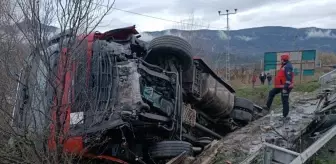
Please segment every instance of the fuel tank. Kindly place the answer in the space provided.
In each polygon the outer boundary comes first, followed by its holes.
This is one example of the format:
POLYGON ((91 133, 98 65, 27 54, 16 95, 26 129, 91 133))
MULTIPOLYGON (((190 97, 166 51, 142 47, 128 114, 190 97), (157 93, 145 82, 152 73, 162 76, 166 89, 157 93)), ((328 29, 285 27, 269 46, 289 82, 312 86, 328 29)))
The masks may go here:
POLYGON ((229 116, 234 106, 234 94, 224 89, 218 88, 216 93, 214 88, 208 88, 206 92, 202 95, 201 99, 193 106, 198 110, 201 111, 205 114, 214 119, 222 117, 229 116))

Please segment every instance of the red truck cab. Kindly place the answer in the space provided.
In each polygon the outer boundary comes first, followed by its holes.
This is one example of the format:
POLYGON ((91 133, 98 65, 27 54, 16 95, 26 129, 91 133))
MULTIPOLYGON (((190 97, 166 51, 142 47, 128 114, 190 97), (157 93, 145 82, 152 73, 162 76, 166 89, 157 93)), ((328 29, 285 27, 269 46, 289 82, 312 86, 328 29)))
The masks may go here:
MULTIPOLYGON (((79 115, 84 118, 83 114, 77 114, 80 112, 75 112, 70 104, 76 100, 74 95, 76 91, 74 86, 76 78, 76 73, 78 73, 78 63, 70 59, 71 54, 68 53, 68 48, 65 43, 59 52, 58 59, 55 59, 58 61, 57 66, 57 77, 56 83, 58 86, 62 86, 62 90, 57 92, 62 92, 61 96, 60 103, 57 102, 57 95, 61 93, 54 94, 54 104, 59 104, 62 106, 58 110, 56 106, 51 106, 52 119, 52 123, 50 127, 51 132, 49 137, 48 146, 50 150, 55 150, 57 146, 56 145, 56 138, 59 138, 59 143, 63 144, 63 148, 65 152, 70 153, 76 155, 83 155, 92 158, 98 158, 102 159, 111 160, 120 163, 126 163, 121 160, 112 157, 100 155, 93 155, 89 153, 85 145, 84 135, 71 135, 71 125, 72 117, 79 117, 79 115), (62 136, 56 136, 56 131, 55 124, 61 123, 61 132, 57 133, 62 136), (56 110, 61 113, 58 115, 56 114, 56 110)), ((91 75, 90 77, 92 64, 91 60, 93 56, 93 45, 96 40, 102 40, 111 41, 119 43, 130 43, 132 39, 132 36, 139 34, 135 27, 136 26, 131 26, 123 28, 111 30, 104 33, 97 32, 93 32, 87 35, 82 34, 82 35, 77 36, 77 41, 81 42, 82 47, 85 47, 83 52, 86 52, 78 55, 86 58, 86 71, 85 76, 86 82, 86 87, 89 87, 91 75)), ((56 37, 51 40, 51 42, 58 44, 59 38, 56 37)), ((62 35, 57 36, 62 38, 62 35)))

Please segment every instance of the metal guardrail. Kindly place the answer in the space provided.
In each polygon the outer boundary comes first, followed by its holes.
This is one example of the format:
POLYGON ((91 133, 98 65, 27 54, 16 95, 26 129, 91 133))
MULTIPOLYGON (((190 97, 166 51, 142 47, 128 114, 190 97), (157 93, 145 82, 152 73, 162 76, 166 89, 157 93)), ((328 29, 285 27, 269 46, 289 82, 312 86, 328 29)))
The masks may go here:
POLYGON ((291 164, 302 164, 304 163, 314 154, 321 148, 326 144, 335 136, 336 136, 336 126, 332 126, 334 127, 332 128, 325 133, 322 137, 315 142, 290 163, 291 164))
MULTIPOLYGON (((303 152, 301 153, 294 152, 287 149, 270 144, 266 143, 264 143, 264 147, 265 147, 263 164, 271 164, 273 160, 274 161, 278 163, 285 164, 301 164, 305 163, 308 159, 326 144, 335 136, 336 136, 336 125, 333 125, 331 129, 330 129, 326 132, 316 141, 303 152)), ((336 86, 336 69, 334 70, 329 72, 321 76, 320 75, 319 81, 321 93, 324 92, 323 90, 328 88, 328 90, 332 90, 333 94, 332 93, 333 97, 336 93, 335 94, 336 86)), ((327 92, 330 93, 330 91, 327 92)))
POLYGON ((336 87, 336 69, 335 69, 331 71, 321 76, 320 76, 319 80, 320 88, 321 91, 324 89, 332 87, 332 88, 336 87))
POLYGON ((264 143, 264 148, 265 148, 263 164, 269 164, 274 163, 271 161, 275 161, 280 164, 303 164, 314 154, 326 144, 335 136, 336 136, 336 126, 334 126, 329 130, 320 138, 316 141, 302 153, 298 153, 278 146, 266 143, 264 143))

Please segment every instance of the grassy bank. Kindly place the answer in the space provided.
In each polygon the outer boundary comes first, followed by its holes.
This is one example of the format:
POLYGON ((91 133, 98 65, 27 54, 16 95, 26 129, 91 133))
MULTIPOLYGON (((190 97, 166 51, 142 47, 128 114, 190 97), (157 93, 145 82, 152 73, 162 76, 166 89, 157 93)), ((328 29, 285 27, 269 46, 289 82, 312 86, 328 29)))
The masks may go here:
POLYGON ((319 88, 319 86, 318 81, 311 81, 309 82, 300 84, 296 85, 295 84, 294 91, 297 92, 312 92, 319 88))
POLYGON ((314 162, 312 163, 319 164, 335 164, 336 162, 336 157, 335 153, 336 147, 336 137, 332 137, 334 138, 331 140, 321 149, 312 157, 314 162))
MULTIPOLYGON (((268 96, 268 92, 272 89, 273 86, 261 85, 263 86, 257 86, 254 88, 250 87, 244 87, 236 89, 236 95, 239 97, 243 97, 251 100, 257 104, 260 105, 264 105, 266 102, 268 96)), ((300 84, 296 84, 292 92, 312 92, 318 89, 319 85, 317 81, 311 81, 309 82, 308 82, 300 84)), ((279 93, 275 98, 273 102, 273 107, 275 107, 281 105, 281 98, 279 93)))

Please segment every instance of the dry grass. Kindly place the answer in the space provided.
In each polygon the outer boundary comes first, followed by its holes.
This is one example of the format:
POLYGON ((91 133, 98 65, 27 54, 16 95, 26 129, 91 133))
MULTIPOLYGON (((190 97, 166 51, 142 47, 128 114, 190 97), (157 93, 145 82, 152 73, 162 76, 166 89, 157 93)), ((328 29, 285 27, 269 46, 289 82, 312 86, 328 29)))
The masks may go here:
MULTIPOLYGON (((239 68, 234 68, 231 72, 231 84, 234 88, 238 88, 243 87, 252 86, 252 81, 251 83, 253 73, 257 75, 262 71, 257 67, 255 65, 251 64, 251 66, 247 66, 239 68)), ((330 66, 331 65, 336 64, 336 54, 328 53, 322 53, 324 52, 317 54, 317 61, 321 61, 322 63, 322 68, 316 68, 315 75, 313 76, 302 76, 300 81, 300 76, 296 76, 295 79, 295 83, 297 84, 304 83, 315 80, 318 80, 319 77, 325 73, 329 72, 330 71, 334 69, 326 66, 330 66)), ((215 71, 221 77, 225 77, 225 68, 215 71)), ((256 85, 260 85, 260 82, 257 78, 257 82, 256 85)))
MULTIPOLYGON (((250 86, 244 86, 237 89, 236 90, 236 95, 240 97, 243 97, 249 99, 255 103, 259 105, 265 105, 268 95, 269 92, 272 87, 273 86, 262 85, 260 85, 253 88, 250 86)), ((317 81, 318 80, 312 80, 310 81, 306 81, 300 84, 296 84, 293 90, 293 92, 312 92, 318 89, 319 85, 317 81)), ((273 107, 277 107, 277 106, 281 105, 281 99, 280 94, 276 96, 273 102, 273 107)))
POLYGON ((318 56, 318 61, 319 59, 322 63, 322 65, 331 65, 336 64, 336 54, 332 53, 319 53, 318 56))

